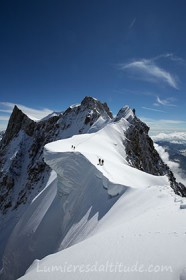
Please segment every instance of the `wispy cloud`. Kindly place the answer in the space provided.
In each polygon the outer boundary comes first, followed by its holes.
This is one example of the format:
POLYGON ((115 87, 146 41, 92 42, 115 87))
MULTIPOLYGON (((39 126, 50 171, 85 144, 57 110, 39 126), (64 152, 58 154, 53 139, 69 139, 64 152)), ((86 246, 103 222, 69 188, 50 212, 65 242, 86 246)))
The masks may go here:
POLYGON ((119 67, 121 70, 130 72, 134 76, 132 77, 137 78, 139 79, 153 82, 158 83, 162 82, 165 83, 171 87, 178 90, 178 86, 176 78, 170 73, 164 69, 158 66, 153 59, 141 59, 124 64, 120 64, 119 67))
POLYGON ((114 93, 122 95, 132 94, 135 95, 140 95, 144 93, 138 90, 129 89, 125 88, 120 88, 122 89, 114 89, 113 92, 114 93))
POLYGON ((114 89, 113 92, 116 93, 123 95, 125 95, 129 93, 134 95, 138 95, 151 96, 156 97, 157 94, 154 93, 149 91, 142 90, 136 89, 137 90, 133 89, 126 88, 122 88, 120 89, 114 89))
POLYGON ((132 29, 136 22, 136 18, 134 18, 130 24, 129 27, 129 29, 132 29))
POLYGON ((16 105, 30 118, 36 121, 41 119, 45 117, 51 113, 54 112, 49 109, 45 108, 43 108, 40 110, 31 108, 20 104, 16 104, 8 102, 0 102, 0 112, 9 113, 11 113, 15 105, 16 105))
MULTIPOLYGON (((7 110, 9 109, 1 109, 0 107, 0 112, 7 113, 9 113, 9 115, 12 111, 12 109, 7 110)), ((0 102, 0 104, 1 104, 1 103, 0 102)), ((3 106, 4 106, 4 105, 3 104, 3 106)))
POLYGON ((160 122, 168 124, 186 124, 186 121, 178 120, 160 120, 160 122))
POLYGON ((163 58, 163 59, 167 59, 172 61, 175 62, 182 64, 185 64, 186 62, 183 58, 177 56, 172 53, 164 53, 166 54, 161 54, 152 58, 153 61, 155 61, 159 60, 163 58))
POLYGON ((165 111, 157 109, 146 107, 142 107, 142 109, 153 111, 158 112, 165 112, 165 111))
POLYGON ((159 96, 157 96, 156 101, 157 102, 153 104, 156 106, 161 106, 159 105, 167 106, 176 107, 176 105, 171 102, 174 102, 175 100, 175 98, 169 97, 171 98, 162 99, 161 100, 159 96))

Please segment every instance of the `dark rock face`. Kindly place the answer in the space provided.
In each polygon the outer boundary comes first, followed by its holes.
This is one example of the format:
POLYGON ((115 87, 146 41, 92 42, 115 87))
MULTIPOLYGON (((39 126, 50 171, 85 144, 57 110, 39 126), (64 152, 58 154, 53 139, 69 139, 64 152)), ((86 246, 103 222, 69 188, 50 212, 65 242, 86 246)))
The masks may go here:
POLYGON ((113 118, 113 115, 108 106, 106 102, 101 104, 103 105, 103 106, 105 110, 111 119, 113 118))
POLYGON ((163 170, 165 167, 163 161, 162 161, 154 147, 152 139, 148 136, 148 132, 149 130, 148 126, 135 117, 131 123, 131 124, 126 133, 126 139, 127 137, 126 146, 126 150, 128 162, 134 167, 145 172, 155 175, 163 175, 163 170))
POLYGON ((90 108, 88 109, 92 109, 94 114, 96 114, 97 108, 100 113, 100 115, 104 116, 105 114, 109 116, 112 120, 113 116, 106 102, 105 103, 101 103, 101 102, 91 97, 85 97, 81 103, 81 106, 85 107, 83 106, 90 108))
POLYGON ((35 126, 35 122, 30 119, 16 106, 15 106, 11 115, 6 132, 3 137, 1 145, 6 145, 16 136, 18 132, 22 129, 30 136, 32 137, 35 126))
POLYGON ((6 131, 0 131, 0 143, 2 139, 5 132, 6 131))
POLYGON ((125 145, 126 147, 127 159, 131 166, 143 171, 149 173, 153 175, 168 175, 170 183, 171 188, 172 187, 176 194, 183 196, 186 196, 186 187, 182 183, 178 183, 175 178, 172 172, 167 165, 163 162, 158 153, 154 147, 152 139, 148 135, 149 128, 146 124, 141 121, 136 117, 134 117, 129 127, 126 132, 126 139, 125 145))

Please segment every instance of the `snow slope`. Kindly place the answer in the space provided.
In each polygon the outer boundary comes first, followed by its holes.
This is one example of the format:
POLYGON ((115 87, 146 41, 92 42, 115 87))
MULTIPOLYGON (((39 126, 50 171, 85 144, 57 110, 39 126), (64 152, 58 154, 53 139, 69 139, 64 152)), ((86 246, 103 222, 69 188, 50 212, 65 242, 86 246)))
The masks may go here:
MULTIPOLYGON (((45 147, 45 160, 47 164, 58 173, 62 172, 61 173, 64 178, 64 175, 62 171, 64 169, 65 161, 71 157, 75 154, 83 156, 103 174, 110 182, 133 188, 143 188, 153 184, 157 185, 164 183, 165 185, 165 179, 161 177, 154 176, 143 172, 128 165, 126 159, 126 155, 124 147, 123 142, 125 138, 124 133, 129 125, 129 123, 123 118, 116 122, 112 122, 104 127, 104 128, 95 133, 90 134, 76 135, 69 139, 61 140, 51 143, 47 144, 45 147), (99 165, 99 158, 104 159, 104 166, 99 165), (64 164, 59 165, 58 161, 62 163, 64 158, 64 164), (75 146, 75 151, 70 147, 73 145, 75 146), (137 176, 138 180, 135 180, 137 176)), ((72 162, 71 166, 74 164, 72 162)))
MULTIPOLYGON (((17 247, 23 252, 22 246, 18 247, 21 237, 28 238, 20 233, 22 230, 19 223, 15 229, 15 226, 25 212, 27 207, 31 217, 33 208, 30 208, 30 204, 33 198, 37 196, 45 187, 50 174, 51 170, 43 161, 43 148, 46 143, 67 137, 70 137, 75 134, 88 132, 92 126, 94 131, 100 129, 100 127, 109 122, 112 116, 107 105, 95 100, 90 97, 85 97, 82 101, 80 105, 70 107, 62 114, 58 116, 51 116, 37 123, 32 121, 20 110, 15 106, 13 111, 5 134, 0 144, 0 155, 1 159, 0 164, 0 231, 0 270, 6 264, 2 272, 6 274, 5 279, 7 279, 7 273, 4 271, 12 271, 13 275, 21 275, 28 267, 33 260, 38 256, 36 252, 27 255, 30 257, 24 259, 21 265, 21 258, 17 257, 19 254, 17 247), (13 245, 13 253, 7 253, 13 245), (17 260, 11 265, 12 258, 17 260), (8 257, 11 260, 8 262, 8 257)), ((29 247, 28 241, 24 243, 29 247)), ((44 253, 39 255, 43 257, 44 253)), ((52 248, 49 252, 53 252, 52 248)))
POLYGON ((99 279, 103 280, 107 279, 147 280, 151 279, 168 280, 185 279, 183 270, 186 264, 186 251, 184 246, 186 241, 186 201, 182 198, 176 196, 170 187, 167 176, 154 176, 133 168, 127 163, 124 143, 125 139, 125 132, 130 125, 131 112, 127 110, 127 119, 122 117, 104 124, 100 130, 93 132, 96 127, 101 127, 102 121, 98 121, 90 134, 77 135, 70 138, 46 144, 44 154, 46 163, 54 170, 46 187, 32 202, 25 213, 16 226, 9 240, 4 257, 4 269, 0 275, 0 279, 13 280, 21 276, 33 261, 33 263, 25 275, 19 279, 53 280, 64 279, 94 280, 99 279), (104 159, 104 164, 99 166, 99 158, 104 159))
POLYGON ((28 272, 22 279, 47 279, 71 279, 88 279, 92 280, 97 279, 125 279, 130 280, 158 279, 166 280, 179 279, 179 276, 185 264, 186 255, 185 248, 186 235, 185 230, 185 211, 179 209, 179 202, 174 202, 171 192, 167 191, 167 187, 151 187, 146 189, 146 191, 138 190, 125 193, 116 203, 103 219, 89 238, 73 246, 55 254, 51 255, 40 261, 36 260, 28 272))
MULTIPOLYGON (((41 260, 36 260, 21 279, 29 280, 33 279, 42 280, 52 279, 56 280, 61 279, 78 279, 82 280, 109 279, 145 280, 154 279, 163 280, 184 279, 184 267, 186 263, 186 252, 185 248, 186 236, 186 201, 175 194, 170 187, 166 176, 154 176, 130 167, 125 160, 125 150, 123 144, 125 131, 130 124, 122 118, 117 122, 112 122, 96 133, 74 136, 72 138, 51 143, 45 146, 45 161, 57 172, 57 195, 61 202, 60 214, 53 224, 54 230, 54 238, 56 238, 56 223, 60 224, 62 234, 58 240, 58 248, 56 253, 48 256, 41 260), (104 158, 104 166, 98 164, 98 158, 104 158), (74 150, 71 145, 75 146, 74 150)), ((44 233, 38 240, 38 247, 46 238, 44 233)), ((46 224, 45 233, 51 225, 49 219, 46 224)), ((45 241, 46 246, 50 245, 45 241)))

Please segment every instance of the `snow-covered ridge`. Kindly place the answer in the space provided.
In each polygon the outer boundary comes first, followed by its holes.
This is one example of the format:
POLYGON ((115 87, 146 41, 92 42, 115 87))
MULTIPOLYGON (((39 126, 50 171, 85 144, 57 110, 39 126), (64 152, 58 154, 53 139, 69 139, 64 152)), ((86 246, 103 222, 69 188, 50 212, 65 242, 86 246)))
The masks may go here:
MULTIPOLYGON (((107 104, 86 96, 79 106, 71 106, 61 115, 52 117, 41 122, 33 122, 17 108, 14 112, 2 142, 0 153, 2 160, 1 164, 2 176, 0 181, 3 198, 4 223, 2 223, 0 239, 2 246, 0 250, 6 245, 4 254, 2 274, 0 279, 10 280, 19 278, 35 259, 41 259, 50 254, 62 250, 63 254, 77 246, 83 251, 81 244, 87 244, 88 240, 95 240, 100 255, 101 243, 94 237, 103 233, 101 240, 108 237, 112 245, 112 240, 117 240, 116 232, 120 224, 124 225, 123 231, 128 228, 129 219, 136 220, 133 226, 140 231, 139 226, 145 217, 143 213, 147 213, 149 222, 151 215, 148 210, 155 209, 154 215, 158 211, 157 207, 168 200, 172 206, 167 205, 166 209, 180 209, 184 212, 185 203, 170 190, 167 176, 154 176, 146 173, 149 169, 145 166, 152 163, 148 160, 154 158, 154 152, 150 140, 150 150, 144 145, 148 132, 148 127, 137 119, 134 111, 127 107, 122 108, 117 118, 113 118, 107 104), (130 160, 134 156, 137 163, 136 167, 127 157, 126 143, 131 143, 131 134, 135 135, 133 143, 130 147, 130 160), (45 160, 48 165, 43 162, 43 149, 45 145, 45 160), (175 200, 175 204, 169 201, 170 193, 175 200), (142 159, 148 155, 147 160, 142 165, 142 159), (131 153, 134 148, 138 148, 137 153, 131 153), (12 221, 18 223, 14 228, 12 221), (103 159, 104 163, 100 164, 99 159, 103 159), (54 170, 50 176, 50 167, 54 170), (145 150, 142 157, 141 153, 141 149, 145 150), (9 188, 5 187, 8 181, 9 188), (121 211, 117 212, 118 206, 121 211), (104 234, 105 230, 110 233, 104 234), (160 200, 163 196, 164 200, 160 200)), ((51 275, 30 275, 31 279, 43 278, 51 280, 51 275)), ((158 231, 160 227, 159 223, 152 227, 154 237, 154 229, 158 231)), ((69 280, 73 275, 67 274, 62 277, 69 280)), ((126 236, 131 236, 132 231, 126 231, 126 236)), ((114 256, 114 245, 109 256, 114 256)), ((102 250, 106 251, 107 246, 105 242, 102 250)), ((157 165, 158 171, 161 171, 162 166, 157 165)), ((157 172, 156 175, 162 175, 166 173, 157 172)), ((175 218, 179 220, 180 214, 175 218)), ((180 235, 183 231, 178 229, 180 235)), ((72 256, 77 256, 75 251, 72 256)), ((180 223, 182 229, 184 224, 180 223)), ((132 241, 137 242, 134 237, 132 241)), ((89 253, 84 251, 88 257, 89 253)), ((144 232, 147 234, 147 227, 144 232)), ((81 274, 79 279, 83 279, 81 274)), ((160 224, 164 223, 161 219, 160 224)), ((90 254, 91 261, 93 256, 90 254)), ((125 246, 122 242, 120 245, 125 246)), ((126 248, 128 252, 130 248, 126 248)), ((184 260, 184 252, 182 256, 184 260)))
MULTIPOLYGON (((159 177, 148 174, 145 174, 146 180, 145 182, 143 176, 141 181, 140 178, 141 171, 130 166, 129 165, 126 159, 126 154, 125 149, 123 143, 125 139, 124 133, 130 125, 126 119, 122 118, 117 122, 112 122, 108 124, 102 129, 95 133, 80 135, 73 136, 72 138, 68 139, 61 140, 47 144, 45 147, 45 160, 47 164, 59 174, 62 173, 61 176, 62 178, 64 175, 64 171, 62 172, 63 167, 65 171, 66 166, 65 159, 70 158, 76 154, 84 157, 102 173, 109 181, 113 183, 118 184, 125 186, 129 186, 133 188, 142 188, 148 186, 148 182, 147 178, 149 177, 151 184, 154 178, 157 185, 157 180, 162 178, 161 176, 159 177), (99 158, 104 160, 104 165, 99 165, 99 158), (60 166, 58 171, 58 161, 64 162, 60 166), (75 150, 73 150, 72 146, 75 146, 75 150), (58 156, 61 159, 58 160, 58 156), (138 177, 138 180, 135 178, 138 177), (62 160, 64 156, 64 160, 62 160)), ((71 164, 73 167, 73 160, 71 164)))
POLYGON ((50 119, 50 118, 59 116, 63 114, 63 112, 53 112, 43 118, 38 121, 42 121, 42 122, 50 119))
POLYGON ((96 133, 79 135, 47 144, 44 153, 45 161, 57 172, 57 197, 62 201, 60 211, 61 217, 58 221, 63 229, 61 242, 57 253, 46 257, 42 260, 36 260, 22 279, 28 280, 39 279, 37 280, 51 279, 51 274, 53 279, 78 280, 86 279, 95 280, 122 280, 126 272, 119 271, 117 264, 119 263, 121 269, 125 267, 131 268, 135 266, 135 272, 127 272, 127 280, 149 280, 149 276, 155 280, 177 280, 185 265, 186 252, 183 245, 186 241, 185 224, 184 200, 175 195, 169 186, 168 178, 164 176, 154 176, 141 171, 130 166, 126 159, 125 147, 123 145, 126 131, 130 124, 123 116, 120 120, 109 123, 96 133), (93 270, 93 266, 106 268, 107 263, 115 267, 115 272, 109 270, 100 272, 93 270), (168 270, 151 273, 146 272, 149 267, 159 269, 164 266, 168 270), (138 271, 140 264, 144 269, 143 273, 138 271), (81 266, 81 271, 77 268, 74 274, 73 267, 81 266), (73 269, 69 271, 64 269, 64 265, 73 269), (103 166, 99 162, 99 158, 104 159, 103 166), (165 245, 163 251, 161 243, 165 245), (48 273, 43 271, 47 269, 48 273))

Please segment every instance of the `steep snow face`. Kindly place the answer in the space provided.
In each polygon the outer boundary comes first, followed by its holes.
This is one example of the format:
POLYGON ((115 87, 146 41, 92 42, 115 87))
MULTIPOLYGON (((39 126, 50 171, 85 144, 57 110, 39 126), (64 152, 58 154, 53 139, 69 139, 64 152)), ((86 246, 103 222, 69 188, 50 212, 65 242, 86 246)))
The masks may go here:
POLYGON ((41 121, 43 122, 44 121, 51 119, 53 117, 57 117, 62 115, 64 113, 62 112, 53 112, 51 113, 40 120, 41 121))
POLYGON ((126 191, 127 187, 117 185, 110 182, 83 156, 78 153, 68 153, 64 154, 46 153, 47 162, 58 172, 57 181, 53 181, 45 189, 33 202, 16 226, 10 238, 4 254, 4 267, 0 279, 16 279, 25 273, 30 264, 37 258, 41 259, 47 255, 70 246, 86 238, 89 233, 95 228, 98 222, 108 211, 118 199, 122 193, 126 191), (121 194, 113 197, 108 195, 106 188, 109 188, 111 192, 117 188, 117 192, 121 194))
MULTIPOLYGON (((130 140, 126 132, 134 130, 134 122, 140 122, 135 116, 135 112, 127 107, 122 109, 116 118, 112 122, 112 115, 105 103, 103 104, 91 97, 86 97, 79 105, 70 107, 62 114, 36 123, 30 120, 22 113, 16 110, 14 115, 19 121, 14 126, 15 119, 12 117, 7 131, 1 143, 0 152, 2 157, 1 168, 1 193, 7 201, 13 196, 20 198, 12 203, 19 206, 13 208, 11 204, 8 204, 5 213, 2 217, 0 241, 2 251, 15 223, 17 223, 10 237, 6 247, 0 279, 11 280, 21 276, 32 262, 36 259, 40 259, 52 253, 62 250, 69 261, 68 252, 73 252, 75 257, 72 261, 77 262, 77 252, 63 250, 69 246, 79 248, 88 256, 88 252, 79 244, 85 244, 90 249, 93 243, 89 245, 87 238, 95 242, 96 246, 105 251, 111 245, 110 253, 114 260, 121 258, 124 251, 130 249, 124 243, 120 243, 122 251, 117 255, 114 248, 115 240, 112 244, 112 239, 117 240, 117 228, 123 224, 126 228, 120 228, 131 237, 135 227, 140 231, 140 225, 147 221, 154 220, 162 197, 167 201, 170 194, 174 197, 175 203, 181 211, 174 219, 181 220, 186 203, 170 192, 167 176, 155 176, 133 168, 128 160, 125 145, 130 140), (125 232, 131 219, 135 221, 130 230, 125 232), (104 232, 109 233, 102 235, 101 242, 95 238, 104 232), (43 148, 45 144, 45 159, 47 166, 43 160, 43 148), (113 217, 104 224, 104 220, 107 216, 113 217), (126 219, 116 219, 117 213, 126 219), (112 212, 111 209, 118 209, 117 205, 121 211, 112 212), (55 172, 50 175, 50 166, 55 172), (52 143, 46 144, 59 139, 65 139, 52 143), (120 197, 123 204, 116 204, 120 202, 120 197), (103 242, 104 238, 110 242, 103 242), (157 199, 152 199, 153 194, 157 199), (104 161, 103 165, 99 159, 104 161), (153 214, 146 215, 147 212, 153 214)), ((167 211, 164 217, 168 222, 169 206, 175 213, 174 203, 167 204, 167 211)), ((142 251, 138 240, 128 238, 127 242, 136 244, 136 248, 142 251)), ((158 231, 164 221, 160 220, 152 229, 158 231)), ((170 246, 172 241, 170 238, 167 247, 175 251, 175 247, 170 246)), ((27 274, 36 279, 44 275, 27 274)), ((145 248, 153 245, 151 237, 145 248)), ((74 275, 62 275, 68 279, 73 279, 74 275)), ((86 263, 85 256, 80 255, 80 260, 86 263)), ((175 222, 175 227, 181 234, 183 233, 175 222)), ((97 250, 100 255, 100 261, 104 260, 104 256, 97 250)), ((133 260, 136 252, 132 251, 131 255, 133 260)), ((155 260, 152 255, 146 254, 149 258, 155 260)), ((90 254, 90 260, 94 261, 94 256, 90 254)), ((179 250, 183 244, 182 241, 178 245, 179 250)), ((180 225, 184 228, 184 218, 180 225)), ((178 270, 178 261, 174 268, 178 270)), ((181 257, 186 257, 181 250, 181 257)), ((167 240, 167 235, 165 240, 160 238, 160 242, 167 240)), ((46 276, 51 280, 51 274, 46 276)), ((147 128, 144 124, 145 135, 147 128)), ((58 274, 56 279, 62 278, 58 274)), ((147 228, 143 231, 147 234, 147 228)), ((138 135, 140 130, 138 125, 138 135)), ((80 274, 79 279, 83 279, 80 274)))
POLYGON ((123 144, 125 137, 125 132, 129 125, 128 121, 123 118, 117 122, 112 122, 96 133, 77 135, 71 138, 57 141, 46 145, 44 154, 46 163, 57 173, 57 194, 48 200, 49 195, 47 190, 53 189, 54 185, 41 193, 34 201, 16 226, 10 238, 4 254, 4 269, 2 273, 1 279, 13 279, 22 275, 34 259, 42 258, 47 255, 66 248, 74 244, 87 238, 109 210, 122 195, 136 189, 144 189, 150 186, 167 185, 168 181, 166 177, 157 177, 143 172, 129 166, 126 160, 125 150, 123 144), (104 159, 104 165, 99 165, 99 158, 104 159), (36 213, 41 212, 38 217, 36 213), (29 233, 32 227, 34 229, 29 233), (75 149, 71 147, 75 145, 75 149))
MULTIPOLYGON (((80 135, 73 136, 72 138, 68 139, 61 140, 47 144, 44 151, 49 151, 49 153, 57 153, 76 152, 81 154, 85 156, 93 165, 97 165, 97 169, 99 169, 103 174, 106 177, 112 182, 119 184, 136 188, 144 187, 148 186, 149 181, 152 185, 153 177, 157 185, 157 179, 161 180, 164 177, 157 177, 150 174, 145 174, 145 178, 140 176, 141 171, 135 168, 131 168, 128 163, 126 159, 126 155, 124 143, 126 139, 125 137, 125 133, 129 126, 130 125, 126 119, 122 118, 117 122, 112 122, 96 133, 80 135), (99 158, 104 160, 104 165, 99 165, 99 158), (75 146, 75 150, 72 151, 72 146, 75 146), (130 175, 135 173, 135 177, 130 175), (139 178, 136 181, 136 175, 139 178)), ((54 165, 55 163, 51 164, 47 157, 45 152, 45 160, 58 174, 58 171, 54 165)), ((53 160, 56 162, 56 155, 53 160)), ((158 183, 161 184, 162 180, 158 183)))
POLYGON ((62 114, 52 115, 36 123, 28 118, 19 108, 15 107, 9 121, 7 129, 0 144, 0 204, 0 268, 1 266, 1 259, 4 248, 11 232, 14 226, 30 204, 33 198, 39 194, 45 187, 50 175, 51 169, 47 166, 43 160, 43 148, 45 144, 60 139, 70 137, 75 134, 90 132, 90 128, 94 125, 93 131, 97 131, 107 123, 112 117, 106 105, 87 96, 80 105, 70 107, 62 114))
POLYGON ((100 222, 92 233, 89 238, 62 251, 47 257, 42 260, 36 260, 22 279, 27 280, 50 280, 51 278, 55 280, 63 279, 68 280, 83 280, 87 279, 94 280, 113 280, 113 278, 117 280, 127 279, 128 280, 147 280, 151 279, 156 280, 175 280, 180 279, 185 280, 185 261, 186 257, 185 244, 186 240, 185 229, 185 212, 179 208, 180 203, 178 198, 173 192, 165 186, 157 186, 148 188, 144 190, 139 189, 132 192, 126 192, 116 203, 100 222))
POLYGON ((97 133, 79 135, 45 145, 45 160, 57 173, 58 196, 62 200, 61 211, 61 217, 58 221, 62 226, 60 246, 58 248, 63 250, 47 257, 42 260, 36 260, 21 279, 30 280, 36 279, 40 280, 51 279, 57 280, 61 279, 74 280, 94 279, 107 280, 121 280, 125 278, 129 280, 147 280, 152 279, 157 280, 172 280, 183 279, 186 255, 185 246, 186 238, 185 229, 186 223, 184 206, 186 205, 186 201, 175 194, 170 187, 167 176, 155 176, 136 169, 130 166, 126 159, 126 152, 123 144, 125 140, 125 133, 130 124, 126 119, 122 118, 118 121, 110 123, 97 133), (99 162, 99 158, 104 160, 103 166, 99 162))
POLYGON ((29 206, 17 223, 9 239, 8 244, 5 250, 3 258, 3 267, 0 274, 0 279, 15 279, 24 273, 24 267, 34 260, 33 256, 33 252, 40 258, 49 253, 52 247, 55 242, 57 237, 52 234, 58 234, 56 227, 56 232, 53 226, 56 221, 52 218, 59 218, 58 212, 57 212, 53 202, 55 198, 56 194, 56 175, 53 171, 44 189, 34 198, 29 206), (47 232, 41 231, 46 229, 46 225, 49 221, 51 227, 47 229, 47 232), (41 240, 40 237, 45 235, 46 239, 41 240), (40 239, 39 245, 38 243, 38 239, 40 239), (48 244, 44 242, 47 240, 48 244), (47 217, 48 221, 44 218, 47 217))
MULTIPOLYGON (((120 195, 127 190, 126 186, 117 184, 109 181, 98 168, 91 163, 84 155, 79 152, 68 151, 64 152, 52 152, 47 148, 45 152, 45 161, 57 172, 57 184, 58 194, 61 198, 63 208, 62 241, 60 249, 65 248, 73 244, 78 240, 83 239, 82 230, 82 223, 78 223, 87 216, 86 220, 93 220, 95 225, 108 211, 112 205, 116 202, 120 195)), ((87 228, 88 231, 92 230, 93 226, 86 225, 84 220, 83 226, 87 228)), ((85 228, 83 228, 83 231, 86 237, 85 228)))
POLYGON ((97 125, 94 126, 94 130, 92 131, 96 131, 98 130, 105 125, 112 119, 112 115, 106 103, 103 104, 97 100, 91 97, 85 97, 81 103, 80 105, 72 106, 71 106, 64 112, 63 116, 64 117, 59 119, 57 123, 60 128, 61 128, 58 135, 58 139, 62 139, 71 137, 73 135, 81 134, 89 132, 92 132, 91 129, 93 125, 97 122, 97 125))

